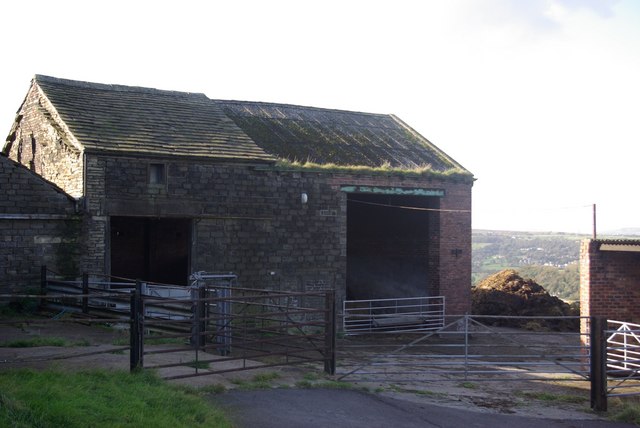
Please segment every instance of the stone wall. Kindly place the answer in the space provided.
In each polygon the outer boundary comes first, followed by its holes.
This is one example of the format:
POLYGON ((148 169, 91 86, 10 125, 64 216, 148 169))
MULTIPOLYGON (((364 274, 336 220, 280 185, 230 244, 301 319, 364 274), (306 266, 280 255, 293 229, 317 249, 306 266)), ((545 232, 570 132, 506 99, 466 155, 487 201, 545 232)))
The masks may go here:
POLYGON ((87 155, 87 182, 88 234, 95 242, 89 246, 84 264, 98 271, 109 271, 108 218, 114 216, 178 217, 192 219, 193 226, 190 270, 236 272, 242 286, 307 291, 336 288, 339 300, 344 298, 346 285, 346 241, 347 197, 340 187, 346 185, 369 185, 374 186, 443 189, 445 194, 439 204, 442 211, 431 216, 429 252, 430 284, 425 285, 431 294, 446 295, 448 312, 454 314, 468 312, 470 305, 471 263, 471 183, 397 175, 343 174, 324 172, 276 170, 268 166, 167 159, 151 159, 87 155), (166 172, 166 183, 149 183, 151 164, 163 164, 166 172), (301 201, 302 192, 308 195, 307 204, 301 201))
POLYGON ((0 155, 0 187, 4 196, 0 199, 0 293, 24 292, 39 288, 40 266, 44 264, 51 270, 65 274, 78 272, 80 252, 81 220, 76 214, 75 201, 55 186, 47 182, 21 165, 0 155))
POLYGON ((45 97, 41 95, 37 87, 32 85, 16 117, 16 122, 8 138, 4 151, 7 156, 17 162, 22 164, 45 179, 55 184, 71 196, 78 198, 83 197, 83 157, 81 151, 72 144, 53 108, 45 97))

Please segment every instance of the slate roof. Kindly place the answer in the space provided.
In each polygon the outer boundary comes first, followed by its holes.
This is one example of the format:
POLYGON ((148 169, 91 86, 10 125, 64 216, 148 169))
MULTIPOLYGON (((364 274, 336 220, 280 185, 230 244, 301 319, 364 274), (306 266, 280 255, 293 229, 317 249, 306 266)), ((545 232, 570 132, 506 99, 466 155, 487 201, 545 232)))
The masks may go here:
POLYGON ((272 163, 277 159, 335 165, 377 167, 386 164, 392 167, 409 169, 427 166, 433 171, 457 170, 470 175, 465 169, 428 140, 393 115, 366 113, 260 102, 212 100, 201 93, 190 93, 66 80, 37 74, 33 80, 50 103, 51 115, 55 120, 58 116, 77 142, 85 151, 148 154, 163 156, 185 156, 272 163))
POLYGON ((430 165, 433 170, 444 171, 456 168, 465 169, 425 138, 393 115, 377 114, 258 102, 216 100, 227 115, 265 151, 278 157, 290 161, 311 162, 320 164, 353 165, 378 167, 385 163, 397 168, 411 168, 430 165))
POLYGON ((79 143, 88 151, 149 153, 156 155, 188 156, 257 161, 274 161, 275 159, 263 151, 222 112, 220 108, 203 94, 179 92, 127 86, 89 83, 36 75, 35 81, 79 143))

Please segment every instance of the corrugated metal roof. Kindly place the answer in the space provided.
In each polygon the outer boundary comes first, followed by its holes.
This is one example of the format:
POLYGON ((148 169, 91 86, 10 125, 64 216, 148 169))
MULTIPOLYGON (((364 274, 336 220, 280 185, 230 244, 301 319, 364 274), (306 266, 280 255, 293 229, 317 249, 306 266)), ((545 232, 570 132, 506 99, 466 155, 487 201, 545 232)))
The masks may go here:
POLYGON ((82 82, 37 75, 34 80, 78 142, 88 151, 98 151, 126 153, 147 153, 155 155, 188 156, 257 161, 275 161, 258 146, 224 114, 220 108, 203 94, 168 91, 145 88, 82 82))
POLYGON ((640 252, 640 240, 620 239, 622 240, 599 240, 600 245, 599 246, 599 251, 609 251, 632 252, 640 252))

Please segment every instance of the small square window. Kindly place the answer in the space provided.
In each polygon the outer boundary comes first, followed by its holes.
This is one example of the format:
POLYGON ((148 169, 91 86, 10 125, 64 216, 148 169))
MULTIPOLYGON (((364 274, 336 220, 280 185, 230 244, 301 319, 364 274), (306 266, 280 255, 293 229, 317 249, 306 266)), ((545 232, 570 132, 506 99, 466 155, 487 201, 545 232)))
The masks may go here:
POLYGON ((162 164, 153 163, 149 165, 149 183, 152 184, 161 185, 166 183, 166 173, 165 166, 166 165, 162 164))

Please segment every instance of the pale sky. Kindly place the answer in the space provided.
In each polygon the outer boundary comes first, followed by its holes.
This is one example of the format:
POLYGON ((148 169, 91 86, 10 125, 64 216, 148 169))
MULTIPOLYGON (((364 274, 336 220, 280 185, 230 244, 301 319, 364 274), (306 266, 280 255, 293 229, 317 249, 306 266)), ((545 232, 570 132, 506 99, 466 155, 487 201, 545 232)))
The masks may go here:
POLYGON ((473 227, 485 229, 592 232, 592 204, 598 204, 598 231, 640 226, 640 197, 637 189, 640 146, 640 0, 392 0, 192 1, 36 1, 1 2, 2 32, 0 50, 3 63, 0 85, 0 122, 5 138, 34 73, 63 78, 204 93, 211 98, 275 102, 379 113, 394 113, 472 172, 477 179, 473 189, 473 227))

